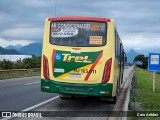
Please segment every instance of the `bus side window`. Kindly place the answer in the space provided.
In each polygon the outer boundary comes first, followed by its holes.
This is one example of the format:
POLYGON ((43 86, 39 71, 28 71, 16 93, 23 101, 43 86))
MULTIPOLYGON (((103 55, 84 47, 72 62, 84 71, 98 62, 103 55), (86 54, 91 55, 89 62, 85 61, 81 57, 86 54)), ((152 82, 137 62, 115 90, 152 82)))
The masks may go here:
POLYGON ((115 31, 115 57, 118 57, 118 36, 116 30, 115 31))
POLYGON ((118 35, 118 57, 119 61, 121 57, 121 53, 120 44, 120 39, 118 35))

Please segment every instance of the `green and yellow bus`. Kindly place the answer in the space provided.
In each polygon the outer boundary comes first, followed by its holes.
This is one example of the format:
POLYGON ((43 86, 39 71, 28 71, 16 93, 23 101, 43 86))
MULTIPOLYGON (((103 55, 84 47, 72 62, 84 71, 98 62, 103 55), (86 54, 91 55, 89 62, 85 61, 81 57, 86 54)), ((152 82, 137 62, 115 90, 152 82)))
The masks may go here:
POLYGON ((42 53, 41 76, 41 91, 48 92, 59 93, 60 98, 70 97, 78 95, 93 96, 98 96, 102 98, 106 98, 111 97, 115 102, 117 97, 120 86, 122 82, 123 77, 124 61, 124 51, 123 46, 117 31, 114 20, 109 18, 87 17, 57 17, 53 18, 47 18, 45 22, 44 34, 43 43, 42 53))

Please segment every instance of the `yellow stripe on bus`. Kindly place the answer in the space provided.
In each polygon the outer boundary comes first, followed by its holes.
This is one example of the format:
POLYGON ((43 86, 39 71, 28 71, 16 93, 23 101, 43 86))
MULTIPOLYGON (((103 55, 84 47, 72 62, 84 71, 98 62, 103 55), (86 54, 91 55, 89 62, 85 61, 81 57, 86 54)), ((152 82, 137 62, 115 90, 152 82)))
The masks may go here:
MULTIPOLYGON (((61 79, 65 77, 68 76, 68 73, 73 72, 75 71, 73 70, 68 72, 64 74, 63 74, 56 78, 61 79)), ((91 64, 87 65, 76 69, 84 69, 89 68, 93 65, 91 64)), ((99 61, 97 65, 101 64, 101 61, 99 61)))

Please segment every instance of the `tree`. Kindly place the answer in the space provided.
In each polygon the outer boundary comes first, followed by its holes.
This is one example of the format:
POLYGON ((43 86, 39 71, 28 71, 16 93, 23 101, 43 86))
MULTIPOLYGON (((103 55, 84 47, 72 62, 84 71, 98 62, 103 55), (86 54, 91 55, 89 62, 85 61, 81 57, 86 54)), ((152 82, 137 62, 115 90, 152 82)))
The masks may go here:
POLYGON ((23 63, 25 68, 40 68, 41 64, 41 58, 39 57, 32 56, 32 58, 27 58, 23 59, 23 63))
POLYGON ((15 63, 10 62, 12 61, 6 60, 5 59, 1 62, 0 63, 0 68, 3 69, 12 69, 14 64, 15 63))
POLYGON ((143 55, 138 55, 134 58, 134 62, 141 61, 142 61, 142 65, 137 65, 138 67, 142 67, 143 69, 147 69, 148 67, 148 57, 146 57, 142 54, 143 55))
POLYGON ((32 56, 32 58, 25 58, 21 61, 22 60, 19 60, 16 62, 15 63, 7 60, 6 62, 6 60, 0 61, 0 69, 22 69, 26 68, 24 69, 33 68, 40 68, 41 66, 41 57, 32 56))
POLYGON ((12 68, 17 69, 24 69, 25 67, 23 66, 25 66, 23 62, 19 61, 18 60, 15 64, 14 62, 14 67, 12 68))

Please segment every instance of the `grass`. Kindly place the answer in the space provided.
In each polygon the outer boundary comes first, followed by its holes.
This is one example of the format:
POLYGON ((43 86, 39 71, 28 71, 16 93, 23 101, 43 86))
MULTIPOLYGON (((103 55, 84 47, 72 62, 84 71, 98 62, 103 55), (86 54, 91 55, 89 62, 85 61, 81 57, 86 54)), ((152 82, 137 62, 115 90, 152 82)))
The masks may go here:
POLYGON ((10 72, 0 73, 0 80, 4 79, 15 78, 22 77, 35 76, 39 76, 40 75, 40 71, 16 71, 14 72, 10 72))
MULTIPOLYGON (((138 98, 135 102, 139 102, 142 103, 142 112, 146 112, 145 111, 153 113, 155 112, 153 111, 158 112, 159 110, 159 117, 143 117, 139 119, 148 120, 160 120, 160 91, 160 74, 156 74, 155 87, 155 92, 153 92, 153 81, 152 83, 153 76, 153 72, 148 72, 147 70, 139 69, 141 68, 136 68, 135 71, 136 71, 138 86, 138 98)), ((134 101, 131 94, 132 97, 131 96, 131 100, 133 103, 134 101)), ((134 118, 133 118, 131 119, 136 119, 134 118)))
POLYGON ((136 69, 137 78, 138 86, 139 93, 138 98, 138 102, 139 100, 142 104, 142 107, 143 111, 160 111, 160 75, 158 74, 156 74, 155 87, 155 92, 153 92, 153 81, 152 83, 153 73, 151 72, 146 71, 148 70, 144 70, 137 68, 136 69))

